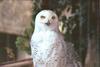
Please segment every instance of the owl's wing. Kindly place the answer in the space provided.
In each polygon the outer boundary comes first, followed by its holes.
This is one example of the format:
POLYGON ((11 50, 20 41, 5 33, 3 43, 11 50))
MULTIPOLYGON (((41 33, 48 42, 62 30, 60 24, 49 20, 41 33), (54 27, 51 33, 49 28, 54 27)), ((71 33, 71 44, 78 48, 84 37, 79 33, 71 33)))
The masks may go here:
POLYGON ((74 44, 70 43, 71 42, 66 42, 66 47, 67 51, 66 49, 67 55, 65 56, 68 56, 71 60, 72 61, 73 61, 74 66, 77 67, 82 67, 82 65, 80 59, 80 58, 77 53, 74 49, 74 44))
MULTIPOLYGON (((61 37, 59 38, 58 42, 56 42, 57 45, 60 45, 58 47, 54 47, 57 48, 57 50, 58 52, 57 53, 59 53, 59 55, 63 56, 64 57, 66 58, 67 61, 66 61, 67 63, 71 63, 71 65, 73 65, 73 66, 71 66, 72 67, 74 66, 74 67, 83 67, 81 65, 80 59, 76 51, 74 50, 74 44, 70 43, 70 42, 66 42, 66 41, 64 41, 63 37, 61 37), (58 51, 61 49, 61 52, 58 51), (58 48, 60 48, 58 49, 58 48)), ((68 65, 68 64, 67 64, 68 65)), ((69 66, 70 67, 70 66, 69 66)))

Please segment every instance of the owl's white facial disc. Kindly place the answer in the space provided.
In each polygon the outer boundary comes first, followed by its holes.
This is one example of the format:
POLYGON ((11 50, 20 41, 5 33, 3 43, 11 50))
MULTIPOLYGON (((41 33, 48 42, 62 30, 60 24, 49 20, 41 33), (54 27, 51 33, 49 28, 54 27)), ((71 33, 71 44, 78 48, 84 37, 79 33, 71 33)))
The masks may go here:
POLYGON ((35 21, 35 30, 39 30, 39 31, 43 30, 41 31, 46 30, 54 30, 54 31, 58 30, 58 25, 59 25, 58 21, 58 17, 57 16, 53 11, 49 10, 43 10, 37 14, 35 21))

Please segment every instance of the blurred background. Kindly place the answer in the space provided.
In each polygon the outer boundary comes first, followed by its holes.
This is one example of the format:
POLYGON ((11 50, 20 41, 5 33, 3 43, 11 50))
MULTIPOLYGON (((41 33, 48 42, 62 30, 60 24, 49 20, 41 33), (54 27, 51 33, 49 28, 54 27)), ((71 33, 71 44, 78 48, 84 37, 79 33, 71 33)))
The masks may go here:
POLYGON ((60 32, 65 36, 65 40, 73 43, 74 45, 74 47, 79 56, 82 63, 84 67, 100 67, 100 0, 0 0, 0 67, 33 67, 31 55, 30 50, 30 40, 32 33, 33 31, 34 33, 34 20, 37 13, 42 10, 45 9, 54 10, 52 11, 56 12, 59 18, 60 23, 59 28, 60 32))

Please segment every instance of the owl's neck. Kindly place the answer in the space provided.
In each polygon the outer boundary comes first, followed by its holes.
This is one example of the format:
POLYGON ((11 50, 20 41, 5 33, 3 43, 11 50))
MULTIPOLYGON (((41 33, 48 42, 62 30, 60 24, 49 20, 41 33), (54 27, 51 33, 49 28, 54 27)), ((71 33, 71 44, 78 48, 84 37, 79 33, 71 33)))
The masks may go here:
POLYGON ((55 32, 59 32, 59 30, 57 29, 54 30, 50 29, 43 29, 39 28, 41 29, 35 29, 34 32, 49 32, 47 31, 55 32))
POLYGON ((34 32, 43 32, 50 31, 59 32, 59 28, 55 26, 56 27, 50 27, 52 28, 44 26, 38 26, 38 24, 35 28, 34 32))
POLYGON ((60 31, 58 30, 49 30, 43 29, 45 30, 38 29, 37 31, 35 28, 34 33, 36 33, 45 32, 43 33, 50 31, 48 32, 53 32, 58 33, 60 31))

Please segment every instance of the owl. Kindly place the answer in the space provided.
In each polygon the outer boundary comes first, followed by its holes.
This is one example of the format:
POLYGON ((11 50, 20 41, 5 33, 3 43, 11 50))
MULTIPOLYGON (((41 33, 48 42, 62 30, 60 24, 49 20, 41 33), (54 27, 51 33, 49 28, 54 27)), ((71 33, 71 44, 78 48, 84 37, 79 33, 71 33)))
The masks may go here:
POLYGON ((31 43, 31 50, 34 66, 35 67, 81 67, 80 60, 79 62, 78 57, 73 48, 73 44, 68 42, 65 42, 64 39, 63 35, 59 32, 59 22, 58 17, 55 12, 54 12, 50 10, 44 10, 40 11, 36 16, 35 21, 35 26, 34 33, 32 35, 30 45, 31 43))

